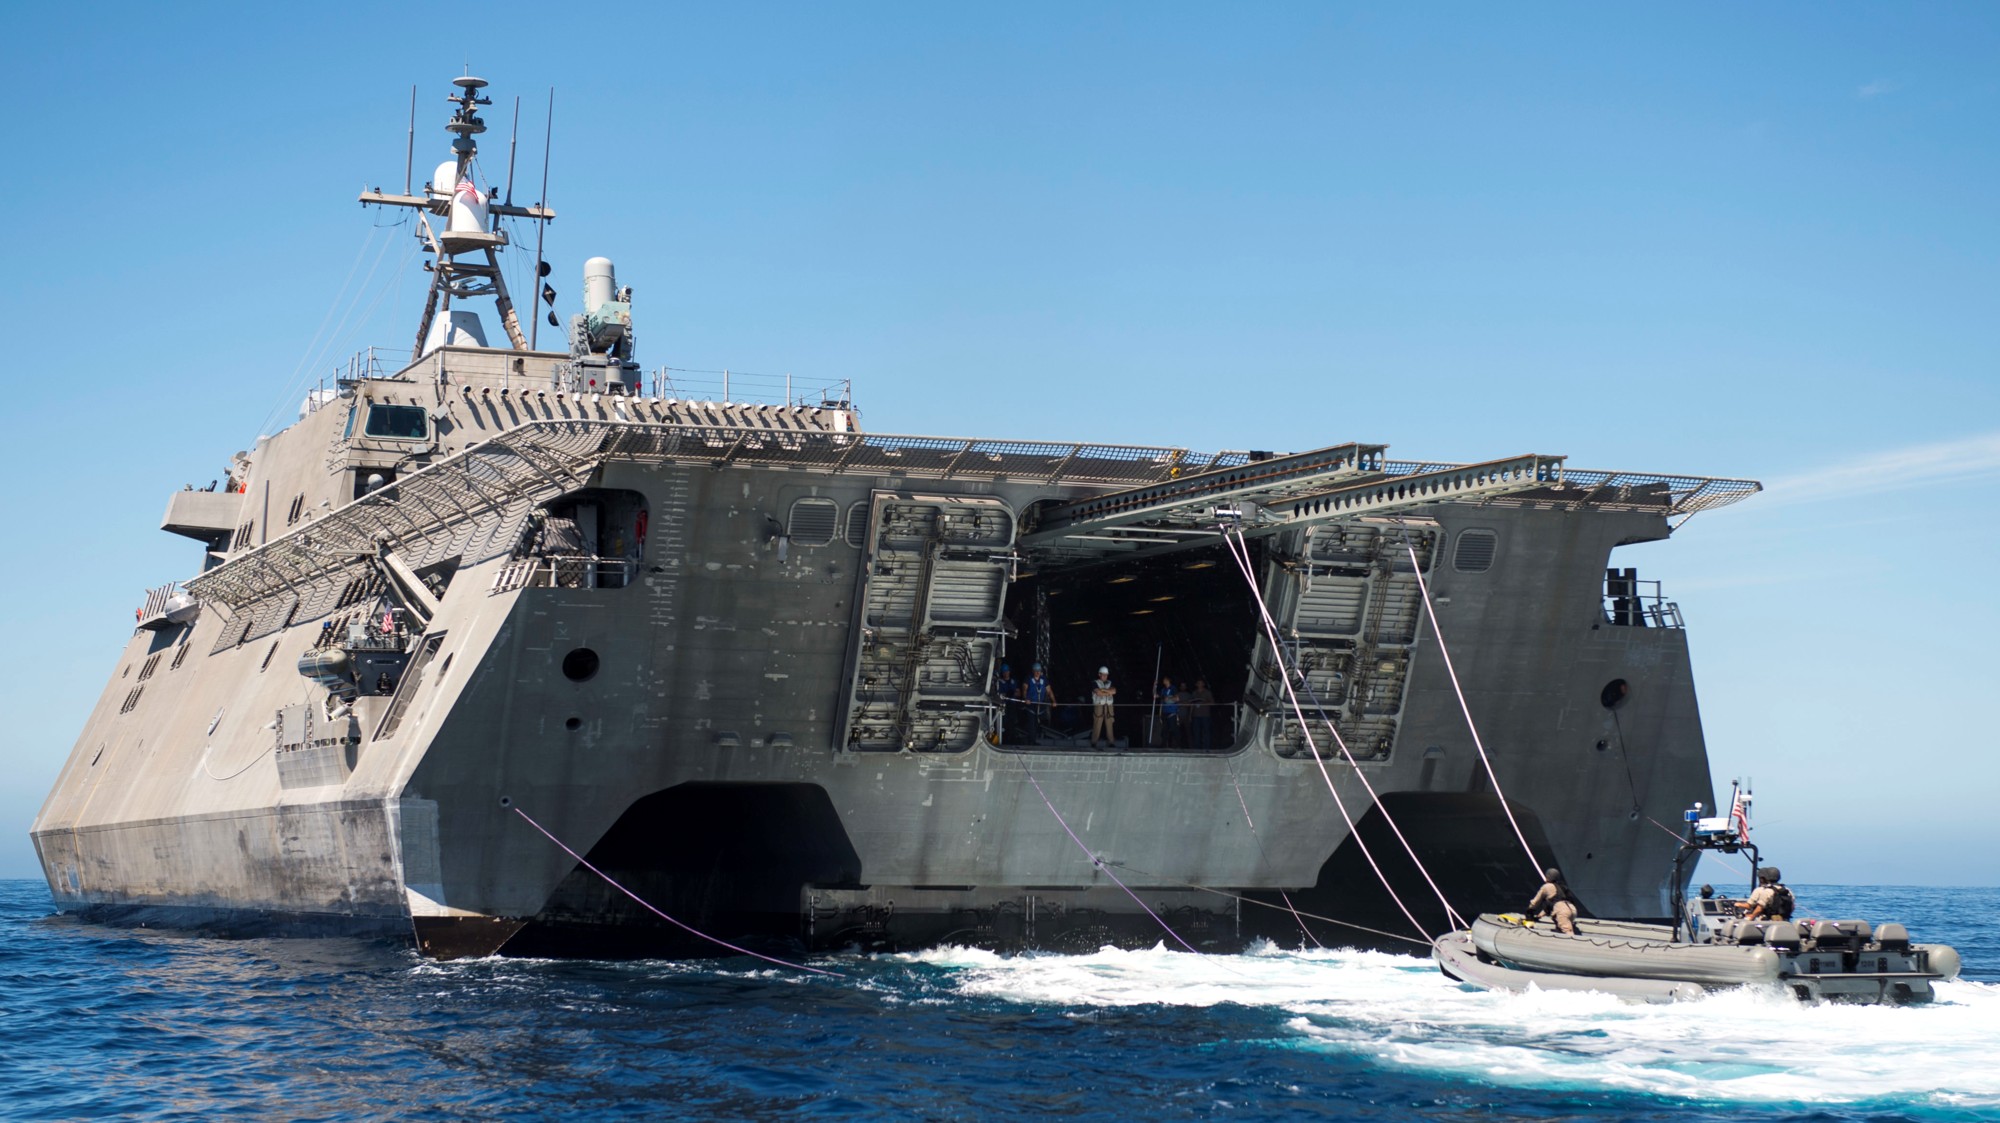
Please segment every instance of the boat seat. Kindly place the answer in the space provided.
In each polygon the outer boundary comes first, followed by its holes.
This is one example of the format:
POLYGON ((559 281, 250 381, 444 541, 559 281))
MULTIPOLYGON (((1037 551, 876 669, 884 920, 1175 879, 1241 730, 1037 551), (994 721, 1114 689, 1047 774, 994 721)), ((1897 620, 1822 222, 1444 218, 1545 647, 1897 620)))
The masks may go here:
POLYGON ((1764 930, 1765 944, 1781 950, 1795 952, 1799 950, 1802 938, 1799 925, 1788 921, 1781 921, 1772 924, 1764 930))
POLYGON ((1907 951, 1910 944, 1909 935, 1904 925, 1894 922, 1886 922, 1873 934, 1881 951, 1907 951))
POLYGON ((1811 924, 1810 936, 1815 950, 1828 951, 1846 950, 1858 948, 1857 934, 1852 926, 1855 922, 1816 921, 1811 924))
POLYGON ((1766 942, 1766 933, 1763 925, 1753 922, 1739 922, 1735 927, 1734 937, 1737 945, 1760 945, 1766 942))

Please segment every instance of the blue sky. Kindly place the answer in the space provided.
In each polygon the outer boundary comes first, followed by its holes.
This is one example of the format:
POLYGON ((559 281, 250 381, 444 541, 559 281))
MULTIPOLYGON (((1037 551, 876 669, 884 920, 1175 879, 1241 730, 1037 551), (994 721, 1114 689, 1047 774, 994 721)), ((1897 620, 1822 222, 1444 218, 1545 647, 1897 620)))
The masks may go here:
POLYGON ((2000 241, 1992 190, 2000 178, 2000 9, 1978 5, 1690 5, 1646 12, 1579 6, 636 6, 548 15, 546 6, 338 6, 26 6, 10 14, 0 200, 10 217, 0 311, 13 346, 0 425, 14 641, 0 657, 0 876, 38 876, 26 828, 114 663, 142 589, 192 572, 198 547, 155 530, 169 490, 215 478, 229 455, 291 416, 304 385, 365 344, 408 347, 421 288, 404 236, 352 202, 364 183, 400 187, 410 85, 419 85, 417 180, 442 157, 443 84, 467 65, 495 84, 482 166, 501 179, 513 96, 524 102, 517 200, 535 194, 544 97, 556 88, 549 250, 567 313, 584 257, 606 253, 633 287, 643 363, 850 379, 872 430, 1299 450, 1351 439, 1388 442, 1397 457, 1468 461, 1532 451, 1567 454, 1573 466, 1758 477, 1771 492, 1625 555, 1685 610, 1715 776, 1755 778, 1765 847, 1797 882, 1996 883, 1994 690, 2000 460, 2000 241))

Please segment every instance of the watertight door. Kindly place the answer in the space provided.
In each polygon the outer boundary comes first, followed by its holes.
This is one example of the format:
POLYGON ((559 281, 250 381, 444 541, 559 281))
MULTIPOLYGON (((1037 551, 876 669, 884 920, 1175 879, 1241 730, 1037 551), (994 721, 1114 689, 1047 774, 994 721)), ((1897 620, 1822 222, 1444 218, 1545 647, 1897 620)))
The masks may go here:
POLYGON ((860 597, 861 617, 849 663, 853 670, 841 745, 853 751, 962 751, 973 744, 981 727, 1002 624, 1016 522, 1013 511, 999 499, 973 496, 939 497, 877 491, 872 498, 860 597))

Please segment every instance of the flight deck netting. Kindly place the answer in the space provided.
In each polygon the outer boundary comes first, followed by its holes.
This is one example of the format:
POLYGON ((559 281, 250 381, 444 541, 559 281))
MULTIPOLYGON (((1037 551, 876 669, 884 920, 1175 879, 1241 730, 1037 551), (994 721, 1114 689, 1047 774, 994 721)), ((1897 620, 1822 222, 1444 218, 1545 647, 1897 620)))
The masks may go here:
MULTIPOLYGON (((527 507, 585 485, 595 467, 608 460, 758 465, 860 475, 1000 479, 1086 485, 1137 486, 1250 463, 1247 452, 1198 453, 1183 448, 885 435, 600 419, 544 419, 527 422, 425 467, 188 581, 188 589, 203 600, 236 608, 282 591, 297 592, 388 547, 408 552, 416 566, 455 550, 470 565, 511 548, 506 530, 527 507)), ((1740 500, 1761 488, 1755 482, 1641 474, 1568 471, 1553 485, 1475 501, 1642 510, 1678 516, 1740 500)), ((1389 476, 1463 467, 1392 461, 1383 467, 1389 476)))
POLYGON ((314 583, 388 547, 410 551, 412 564, 426 565, 445 540, 461 545, 464 565, 505 551, 512 544, 502 530, 524 508, 585 485, 594 467, 606 460, 670 461, 795 467, 862 475, 1005 478, 1083 484, 1140 484, 1247 462, 1247 452, 1197 453, 1181 448, 943 438, 663 424, 624 420, 561 419, 530 421, 437 462, 193 579, 187 585, 199 598, 235 607, 314 583))
MULTIPOLYGON (((1561 480, 1549 487, 1526 490, 1481 500, 1485 504, 1519 506, 1588 506, 1601 509, 1640 511, 1684 519, 1696 513, 1733 504, 1761 491, 1763 485, 1751 480, 1564 468, 1561 480)), ((1384 470, 1391 476, 1415 475, 1459 467, 1449 462, 1389 461, 1384 470)))

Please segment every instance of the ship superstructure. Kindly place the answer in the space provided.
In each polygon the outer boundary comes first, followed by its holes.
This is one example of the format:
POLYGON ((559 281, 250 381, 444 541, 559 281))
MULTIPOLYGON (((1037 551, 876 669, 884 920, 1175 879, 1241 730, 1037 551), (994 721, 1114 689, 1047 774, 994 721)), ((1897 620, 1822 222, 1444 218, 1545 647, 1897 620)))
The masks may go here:
POLYGON ((408 362, 356 361, 334 394, 309 397, 298 421, 235 459, 224 491, 174 493, 162 526, 204 543, 201 573, 154 591, 33 832, 58 907, 105 919, 405 935, 431 954, 676 954, 706 950, 533 830, 528 815, 628 890, 702 931, 832 946, 965 942, 1061 948, 1160 936, 1147 907, 1204 947, 1300 935, 1299 912, 1406 929, 1374 865, 1436 931, 1446 924, 1408 857, 1384 841, 1392 817, 1462 912, 1510 907, 1534 878, 1479 757, 1436 643, 1439 628, 1524 841, 1559 865, 1598 915, 1666 916, 1659 874, 1679 840, 1653 823, 1710 794, 1707 764, 1679 610, 1611 554, 1757 489, 1747 481, 1575 470, 1544 454, 1453 464, 1394 461, 1383 444, 1343 443, 1296 454, 868 433, 845 386, 697 392, 639 367, 631 292, 595 257, 563 352, 533 349, 505 285, 498 216, 545 223, 554 213, 472 183, 483 81, 461 78, 451 158, 421 193, 364 192, 362 202, 416 211, 433 281, 408 362), (1089 682, 1100 666, 1119 684, 1113 748, 1087 748, 1089 682), (1041 665, 1057 704, 1044 714, 995 694, 1005 665, 1022 678, 1041 665), (1161 706, 1160 679, 1213 691, 1205 726, 1161 706), (486 299, 500 320, 493 347, 469 304, 486 299))

